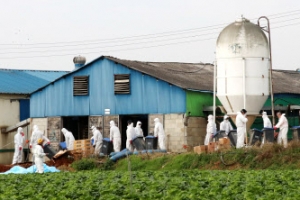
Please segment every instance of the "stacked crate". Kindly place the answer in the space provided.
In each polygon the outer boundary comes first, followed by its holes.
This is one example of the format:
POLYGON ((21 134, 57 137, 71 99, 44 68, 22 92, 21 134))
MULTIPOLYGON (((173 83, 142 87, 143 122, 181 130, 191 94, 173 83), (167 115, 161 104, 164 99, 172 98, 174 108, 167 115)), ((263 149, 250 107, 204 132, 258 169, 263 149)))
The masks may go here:
POLYGON ((231 149, 231 143, 229 139, 227 138, 222 138, 220 139, 219 140, 218 149, 221 151, 226 151, 231 149))
POLYGON ((86 139, 84 140, 75 140, 74 143, 74 152, 79 153, 81 153, 83 157, 86 157, 90 155, 93 151, 93 147, 91 146, 90 139, 86 139))

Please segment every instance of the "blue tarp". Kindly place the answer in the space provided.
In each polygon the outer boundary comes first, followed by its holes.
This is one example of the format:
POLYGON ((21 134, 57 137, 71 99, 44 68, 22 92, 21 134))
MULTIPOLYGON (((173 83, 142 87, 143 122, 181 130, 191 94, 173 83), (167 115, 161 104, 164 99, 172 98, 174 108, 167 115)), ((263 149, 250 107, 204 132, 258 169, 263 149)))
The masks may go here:
POLYGON ((138 152, 140 151, 136 151, 132 152, 127 149, 123 149, 121 152, 113 153, 115 154, 111 153, 110 156, 111 156, 110 159, 111 160, 115 162, 120 159, 127 156, 127 154, 130 155, 134 154, 135 155, 141 154, 152 153, 167 153, 167 151, 165 150, 145 150, 138 152))
MULTIPOLYGON (((3 173, 0 173, 1 174, 20 174, 35 173, 36 171, 36 166, 34 165, 28 168, 27 169, 19 166, 15 166, 13 167, 9 170, 3 173)), ((60 172, 59 170, 54 167, 46 166, 48 165, 44 164, 44 173, 53 172, 60 172)))

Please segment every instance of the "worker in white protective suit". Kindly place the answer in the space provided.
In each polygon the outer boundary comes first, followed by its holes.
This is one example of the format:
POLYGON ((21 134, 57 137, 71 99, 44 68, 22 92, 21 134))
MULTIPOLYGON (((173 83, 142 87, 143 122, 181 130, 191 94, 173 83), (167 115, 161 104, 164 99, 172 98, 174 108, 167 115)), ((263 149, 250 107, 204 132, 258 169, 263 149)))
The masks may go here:
POLYGON ((65 128, 64 128, 61 130, 65 138, 65 139, 67 150, 73 150, 74 148, 74 143, 75 139, 72 133, 72 132, 69 131, 65 128))
POLYGON ((162 124, 158 118, 155 118, 154 121, 155 125, 154 130, 154 136, 157 137, 158 137, 158 141, 159 149, 162 150, 166 150, 165 141, 165 134, 164 129, 162 124))
POLYGON ((37 141, 37 144, 34 149, 34 160, 36 167, 36 173, 43 173, 44 171, 43 163, 44 161, 44 156, 45 156, 48 154, 44 153, 43 146, 44 140, 41 138, 40 137, 37 141))
POLYGON ((143 131, 141 127, 142 125, 143 124, 139 121, 138 121, 135 128, 136 136, 143 137, 144 137, 143 131))
POLYGON ((276 114, 279 119, 278 123, 276 124, 274 128, 275 130, 279 128, 280 128, 280 131, 277 138, 277 143, 281 145, 283 143, 284 148, 287 148, 288 138, 287 140, 288 126, 288 121, 286 117, 285 118, 285 114, 280 113, 282 112, 277 112, 277 114, 276 114))
POLYGON ((236 148, 243 148, 245 144, 245 138, 246 128, 246 124, 248 120, 246 117, 246 115, 247 111, 244 109, 242 109, 241 112, 237 112, 236 120, 237 132, 237 141, 236 148))
POLYGON ((264 128, 272 128, 272 124, 266 112, 263 112, 262 115, 263 120, 264 128))
POLYGON ((23 147, 25 139, 25 134, 24 136, 23 130, 20 126, 17 130, 17 132, 14 137, 15 150, 14 153, 12 164, 13 165, 17 163, 21 163, 22 162, 23 152, 23 147))
POLYGON ((37 125, 34 125, 33 128, 33 130, 30 141, 30 148, 33 153, 33 151, 34 149, 37 144, 38 139, 43 138, 44 135, 43 134, 39 129, 37 125))
POLYGON ((206 135, 204 143, 204 145, 208 145, 210 143, 211 139, 216 132, 216 123, 215 125, 213 117, 214 116, 210 115, 208 117, 208 122, 206 131, 206 135))
MULTIPOLYGON (((266 128, 272 128, 272 124, 266 112, 263 112, 262 115, 263 123, 263 127, 266 128)), ((263 136, 262 143, 263 145, 264 143, 264 138, 263 136)))
POLYGON ((93 147, 95 148, 94 153, 97 157, 98 155, 99 157, 100 153, 102 147, 103 141, 103 137, 100 131, 94 126, 91 127, 91 128, 93 135, 93 147))
POLYGON ((114 152, 120 152, 121 146, 121 135, 118 127, 116 126, 114 121, 110 121, 110 140, 111 140, 113 144, 114 152))
POLYGON ((220 127, 220 131, 225 131, 225 132, 227 136, 232 129, 233 131, 233 128, 229 120, 229 116, 228 115, 224 115, 224 120, 221 122, 220 127))
POLYGON ((128 120, 127 124, 128 124, 126 132, 127 139, 126 142, 126 147, 129 151, 133 151, 134 149, 133 144, 133 140, 135 137, 135 130, 133 126, 133 122, 130 120, 128 120))

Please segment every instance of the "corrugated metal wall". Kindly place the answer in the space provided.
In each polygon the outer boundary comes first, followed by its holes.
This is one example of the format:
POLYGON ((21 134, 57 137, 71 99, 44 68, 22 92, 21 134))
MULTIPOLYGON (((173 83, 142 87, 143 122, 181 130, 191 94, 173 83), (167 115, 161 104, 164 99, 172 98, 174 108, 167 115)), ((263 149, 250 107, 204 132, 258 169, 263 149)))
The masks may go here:
POLYGON ((165 82, 154 78, 123 66, 106 59, 102 59, 93 63, 89 66, 55 82, 54 84, 48 86, 41 91, 32 94, 30 104, 30 113, 31 117, 66 116, 104 115, 104 109, 110 109, 112 114, 136 114, 159 113, 180 113, 185 112, 186 106, 186 95, 184 90, 165 82), (130 74, 131 78, 131 95, 114 95, 114 74, 130 74), (73 76, 79 76, 82 75, 90 75, 89 96, 73 96, 73 76))

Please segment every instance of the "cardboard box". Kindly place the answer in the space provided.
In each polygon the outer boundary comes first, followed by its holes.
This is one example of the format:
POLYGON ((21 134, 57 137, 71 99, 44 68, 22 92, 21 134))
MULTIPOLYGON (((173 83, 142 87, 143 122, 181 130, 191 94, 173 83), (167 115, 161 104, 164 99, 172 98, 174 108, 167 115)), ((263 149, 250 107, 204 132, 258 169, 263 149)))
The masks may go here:
POLYGON ((215 152, 216 148, 217 147, 215 142, 210 142, 208 145, 208 151, 206 152, 210 153, 215 152))
POLYGON ((231 149, 232 148, 230 144, 219 144, 218 149, 220 151, 226 151, 231 149))
POLYGON ((224 145, 229 144, 230 146, 230 142, 229 138, 220 138, 219 140, 219 144, 222 145, 224 145))
POLYGON ((207 146, 206 145, 203 145, 199 146, 195 146, 194 148, 194 152, 198 154, 207 153, 207 146))

